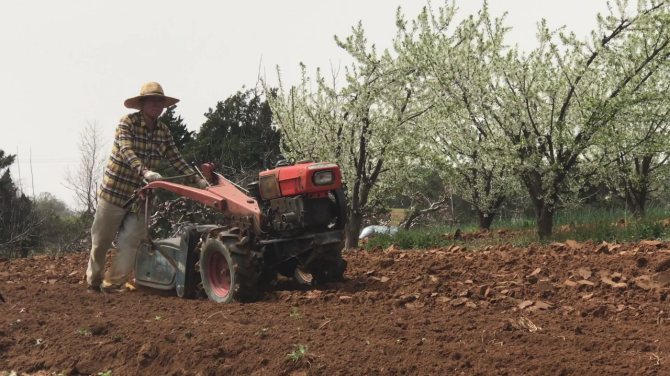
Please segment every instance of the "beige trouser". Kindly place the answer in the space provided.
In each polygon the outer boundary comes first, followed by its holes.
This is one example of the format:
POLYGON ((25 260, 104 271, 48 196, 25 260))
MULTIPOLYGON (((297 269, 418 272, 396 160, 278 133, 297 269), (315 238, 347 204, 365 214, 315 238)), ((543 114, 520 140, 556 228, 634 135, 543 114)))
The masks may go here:
POLYGON ((92 245, 88 267, 86 274, 88 285, 99 286, 102 281, 102 272, 105 266, 107 251, 111 248, 118 231, 117 246, 117 255, 113 260, 110 268, 105 274, 105 282, 117 285, 124 284, 134 265, 135 258, 140 241, 146 237, 146 229, 144 217, 144 213, 133 213, 126 210, 121 207, 100 199, 96 211, 93 224, 91 229, 92 245))

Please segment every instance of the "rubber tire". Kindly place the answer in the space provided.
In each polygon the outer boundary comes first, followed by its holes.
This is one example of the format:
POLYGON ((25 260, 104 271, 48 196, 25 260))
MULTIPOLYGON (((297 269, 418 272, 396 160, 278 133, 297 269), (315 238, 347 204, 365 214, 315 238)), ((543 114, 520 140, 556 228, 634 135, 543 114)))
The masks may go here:
POLYGON ((200 255, 200 273, 204 290, 209 299, 217 303, 248 302, 256 301, 261 295, 257 288, 257 281, 260 274, 253 267, 253 263, 247 262, 247 256, 229 251, 237 241, 233 238, 229 239, 223 238, 223 241, 216 239, 208 239, 202 247, 200 255), (212 287, 207 272, 209 265, 210 255, 214 252, 220 252, 223 256, 228 264, 231 279, 230 284, 230 291, 225 297, 221 297, 216 294, 212 293, 212 287), (252 267, 247 267, 250 263, 252 267))

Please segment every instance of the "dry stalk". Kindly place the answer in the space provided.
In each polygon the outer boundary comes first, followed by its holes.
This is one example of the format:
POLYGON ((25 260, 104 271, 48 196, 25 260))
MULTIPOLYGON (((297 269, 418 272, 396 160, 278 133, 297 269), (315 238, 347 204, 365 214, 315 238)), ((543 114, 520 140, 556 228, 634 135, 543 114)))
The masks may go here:
POLYGON ((318 330, 320 330, 326 326, 326 325, 332 321, 333 320, 329 319, 328 320, 324 322, 324 323, 319 326, 318 330))
POLYGON ((522 316, 522 317, 517 320, 511 319, 509 319, 509 321, 513 327, 519 330, 527 330, 532 333, 539 330, 542 330, 542 328, 537 326, 531 321, 527 318, 522 316))
POLYGON ((656 364, 654 365, 660 365, 661 363, 661 358, 656 354, 654 354, 652 353, 653 358, 650 359, 654 360, 654 359, 656 360, 656 364))
POLYGON ((221 311, 217 311, 219 312, 216 312, 212 314, 204 320, 203 324, 205 324, 207 321, 209 319, 215 315, 218 314, 222 314, 223 317, 227 319, 227 318, 223 312, 221 311))

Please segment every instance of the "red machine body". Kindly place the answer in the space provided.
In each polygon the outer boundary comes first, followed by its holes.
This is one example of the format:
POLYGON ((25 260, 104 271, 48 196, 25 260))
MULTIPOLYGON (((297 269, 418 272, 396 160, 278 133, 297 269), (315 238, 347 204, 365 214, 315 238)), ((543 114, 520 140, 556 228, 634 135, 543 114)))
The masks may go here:
POLYGON ((204 190, 183 185, 164 181, 159 181, 153 182, 145 186, 142 191, 159 188, 174 192, 182 196, 187 197, 207 205, 223 213, 228 217, 241 216, 252 216, 260 218, 261 214, 257 202, 246 195, 225 178, 217 174, 212 177, 216 185, 204 190))
MULTIPOLYGON (((347 216, 347 204, 342 188, 342 177, 339 167, 332 163, 292 162, 281 159, 274 169, 261 172, 258 180, 242 188, 214 171, 214 164, 202 164, 201 172, 210 185, 205 190, 165 181, 152 182, 136 191, 124 207, 136 200, 149 198, 153 189, 159 188, 171 191, 211 207, 224 214, 216 224, 189 224, 179 230, 180 237, 165 239, 154 242, 149 238, 138 251, 136 270, 141 272, 136 282, 145 286, 162 289, 176 289, 178 296, 187 297, 205 293, 210 299, 220 303, 235 301, 254 301, 259 295, 258 286, 275 280, 279 274, 307 284, 342 280, 347 264, 341 253, 344 242, 344 232, 347 216)), ((145 204, 148 209, 150 200, 146 200, 145 204)))
POLYGON ((261 189, 261 196, 263 200, 306 194, 310 194, 310 198, 314 198, 319 197, 318 193, 326 193, 330 190, 341 189, 341 173, 339 168, 336 164, 330 163, 313 163, 307 162, 289 166, 281 167, 263 172, 259 174, 261 189), (317 185, 314 180, 315 175, 323 172, 332 172, 333 176, 332 182, 324 185, 317 185))
POLYGON ((247 195, 231 182, 221 175, 214 172, 212 164, 206 164, 202 166, 202 174, 213 185, 205 190, 163 181, 152 182, 141 189, 140 194, 151 189, 160 188, 168 190, 202 203, 214 208, 230 219, 230 224, 241 228, 253 228, 257 233, 261 233, 261 225, 269 213, 263 211, 259 204, 258 199, 262 202, 276 202, 276 199, 303 196, 310 201, 327 198, 330 192, 341 191, 342 181, 341 171, 335 163, 322 163, 302 162, 294 165, 287 165, 259 173, 258 194, 256 198, 247 195))

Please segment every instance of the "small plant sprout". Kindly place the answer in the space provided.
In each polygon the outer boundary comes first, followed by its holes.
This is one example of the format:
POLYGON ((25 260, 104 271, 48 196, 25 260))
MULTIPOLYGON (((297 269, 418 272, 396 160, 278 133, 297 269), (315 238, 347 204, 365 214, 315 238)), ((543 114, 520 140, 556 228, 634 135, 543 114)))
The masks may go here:
POLYGON ((154 320, 159 321, 163 319, 163 316, 159 315, 154 318, 156 319, 154 320))
POLYGON ((261 330, 255 332, 254 334, 255 336, 262 335, 266 335, 269 330, 270 329, 266 327, 262 327, 261 330))
POLYGON ((286 355, 285 360, 290 361, 296 362, 303 358, 307 353, 308 349, 307 345, 298 344, 297 346, 299 346, 293 352, 286 355))
POLYGON ((187 331, 184 335, 186 339, 191 339, 193 337, 193 333, 189 331, 187 331))
POLYGON ((41 345, 43 343, 43 339, 41 338, 40 338, 36 340, 36 345, 41 345))
POLYGON ((90 330, 86 329, 78 329, 77 332, 78 335, 86 336, 90 336, 91 334, 90 330))
POLYGON ((99 371, 98 376, 112 376, 111 370, 109 370, 105 372, 100 372, 99 371))
POLYGON ((114 340, 112 341, 117 343, 122 341, 123 339, 123 335, 119 334, 120 335, 116 335, 113 339, 114 340))
POLYGON ((303 319, 302 318, 302 317, 298 312, 298 307, 293 307, 292 313, 290 313, 290 317, 293 318, 303 319))

